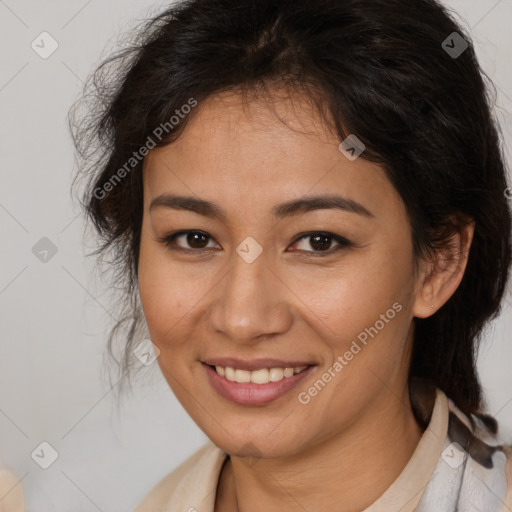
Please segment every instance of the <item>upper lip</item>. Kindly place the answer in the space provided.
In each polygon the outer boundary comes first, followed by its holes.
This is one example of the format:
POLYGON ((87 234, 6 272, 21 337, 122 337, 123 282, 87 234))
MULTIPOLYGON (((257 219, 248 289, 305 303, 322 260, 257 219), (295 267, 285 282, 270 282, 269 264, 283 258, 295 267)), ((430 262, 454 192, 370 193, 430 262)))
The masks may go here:
POLYGON ((243 370, 252 371, 265 368, 292 368, 304 366, 310 366, 314 363, 304 361, 292 360, 283 360, 272 358, 261 358, 248 360, 244 360, 230 357, 218 357, 216 358, 206 359, 201 362, 213 366, 229 367, 243 370))

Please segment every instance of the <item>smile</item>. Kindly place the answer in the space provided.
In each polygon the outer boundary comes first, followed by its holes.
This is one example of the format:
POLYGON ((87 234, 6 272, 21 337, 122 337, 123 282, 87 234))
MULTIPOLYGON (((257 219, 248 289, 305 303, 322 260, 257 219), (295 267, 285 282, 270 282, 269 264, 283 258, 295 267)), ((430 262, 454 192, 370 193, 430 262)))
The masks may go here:
POLYGON ((296 374, 301 372, 307 368, 307 366, 301 366, 293 368, 264 368, 252 371, 245 370, 229 367, 215 366, 216 372, 221 376, 232 382, 245 383, 266 384, 270 382, 276 382, 280 381, 284 378, 289 378, 296 374))
POLYGON ((290 391, 301 380, 313 370, 314 365, 305 365, 294 367, 276 367, 256 369, 252 371, 217 365, 210 365, 202 363, 210 383, 217 393, 223 397, 238 404, 249 405, 262 405, 273 401, 290 391))

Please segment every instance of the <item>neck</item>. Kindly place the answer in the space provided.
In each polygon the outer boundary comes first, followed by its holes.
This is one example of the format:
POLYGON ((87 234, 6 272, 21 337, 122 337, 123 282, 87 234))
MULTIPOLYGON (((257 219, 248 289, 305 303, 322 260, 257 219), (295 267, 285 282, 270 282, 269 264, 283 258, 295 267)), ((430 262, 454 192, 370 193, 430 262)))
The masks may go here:
POLYGON ((402 396, 398 398, 388 390, 379 396, 371 410, 343 431, 304 452, 290 457, 275 459, 260 459, 250 464, 236 457, 228 457, 222 469, 216 496, 215 512, 234 511, 241 512, 280 511, 284 508, 293 512, 297 511, 329 509, 335 512, 360 512, 376 501, 400 474, 410 459, 423 433, 412 412, 407 385, 402 396))

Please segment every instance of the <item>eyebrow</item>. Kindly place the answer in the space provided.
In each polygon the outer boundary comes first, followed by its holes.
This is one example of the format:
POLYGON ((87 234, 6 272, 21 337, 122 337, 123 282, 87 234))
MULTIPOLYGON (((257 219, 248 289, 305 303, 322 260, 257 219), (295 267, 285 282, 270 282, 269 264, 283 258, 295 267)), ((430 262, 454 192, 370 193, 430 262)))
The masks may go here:
MULTIPOLYGON (((297 199, 274 206, 271 211, 274 217, 279 219, 322 209, 337 209, 364 216, 370 218, 374 218, 373 214, 361 204, 351 199, 335 195, 324 195, 297 199)), ((221 207, 209 201, 190 196, 185 196, 170 194, 162 194, 152 200, 149 210, 162 207, 178 210, 184 210, 191 211, 206 217, 215 218, 227 223, 227 214, 221 207)))

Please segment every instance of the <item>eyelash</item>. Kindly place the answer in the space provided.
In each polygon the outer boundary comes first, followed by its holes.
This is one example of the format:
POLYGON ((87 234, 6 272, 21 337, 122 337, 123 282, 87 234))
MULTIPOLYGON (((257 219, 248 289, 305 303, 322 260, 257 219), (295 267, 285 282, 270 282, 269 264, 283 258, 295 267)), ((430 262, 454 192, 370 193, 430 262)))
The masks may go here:
MULTIPOLYGON (((311 238, 318 235, 327 237, 340 244, 333 249, 330 249, 326 251, 309 251, 299 250, 296 252, 302 252, 314 257, 325 257, 331 255, 339 250, 349 248, 355 246, 352 242, 345 238, 329 232, 317 231, 303 232, 297 236, 292 245, 300 241, 305 238, 311 238)), ((194 249, 189 249, 173 245, 173 241, 180 236, 193 233, 197 233, 205 236, 211 240, 212 238, 207 233, 197 230, 182 230, 157 239, 157 241, 164 244, 169 250, 190 253, 196 253, 210 250, 212 248, 194 249)))

